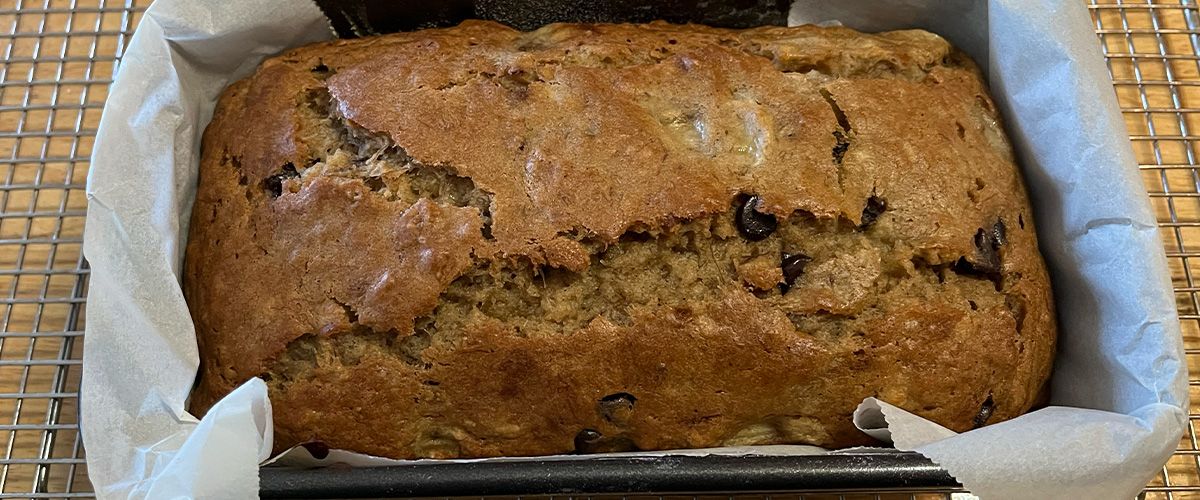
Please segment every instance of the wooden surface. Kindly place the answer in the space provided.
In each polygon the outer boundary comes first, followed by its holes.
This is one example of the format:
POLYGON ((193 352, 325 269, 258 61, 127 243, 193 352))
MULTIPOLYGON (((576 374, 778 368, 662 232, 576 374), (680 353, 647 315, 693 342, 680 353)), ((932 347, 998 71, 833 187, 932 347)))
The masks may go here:
POLYGON ((0 329, 0 438, 5 454, 0 476, 4 494, 32 493, 37 476, 44 492, 90 492, 75 424, 82 349, 81 339, 84 284, 80 250, 86 203, 84 189, 93 132, 98 122, 119 43, 123 43, 134 19, 125 14, 124 4, 109 1, 0 0, 0 53, 6 62, 0 69, 0 187, 0 329))
MULTIPOLYGON (((6 449, 0 472, 3 494, 30 492, 36 475, 44 474, 45 492, 88 492, 82 451, 74 425, 81 352, 83 264, 79 254, 85 204, 83 188, 91 142, 114 63, 112 58, 137 16, 126 16, 121 4, 105 6, 98 0, 24 2, 20 7, 34 12, 14 16, 17 0, 0 1, 0 52, 6 60, 0 76, 0 162, 0 242, 0 287, 6 299, 0 307, 0 443, 6 449), (32 463, 48 455, 51 465, 32 463), (75 5, 75 14, 55 11, 75 5)), ((1200 70, 1185 13, 1175 2, 1127 3, 1122 10, 1109 0, 1092 9, 1108 52, 1119 98, 1145 183, 1163 228, 1162 235, 1174 276, 1189 363, 1194 373, 1200 371, 1200 325, 1200 308, 1194 291, 1200 281, 1200 178, 1190 165, 1197 162, 1190 138, 1200 135, 1200 70)), ((1166 468, 1149 486, 1147 498, 1200 498, 1200 450, 1191 428, 1166 468)), ((1200 396, 1193 385, 1193 401, 1200 404, 1200 396)))
MULTIPOLYGON (((1200 306, 1195 292, 1200 280, 1200 184, 1197 173, 1191 166, 1199 159, 1193 140, 1200 139, 1200 67, 1197 60, 1196 32, 1188 27, 1186 16, 1196 16, 1197 12, 1178 9, 1179 2, 1155 2, 1159 8, 1147 8, 1145 3, 1126 2, 1127 9, 1097 9, 1093 11, 1107 52, 1116 90, 1140 169, 1156 213, 1173 278, 1189 368, 1194 382, 1200 372, 1200 306)), ((1161 473, 1148 486, 1147 498, 1200 498, 1200 447, 1197 442, 1193 417, 1176 453, 1161 473)), ((1200 394, 1195 383, 1190 383, 1193 416, 1200 410, 1200 394)))

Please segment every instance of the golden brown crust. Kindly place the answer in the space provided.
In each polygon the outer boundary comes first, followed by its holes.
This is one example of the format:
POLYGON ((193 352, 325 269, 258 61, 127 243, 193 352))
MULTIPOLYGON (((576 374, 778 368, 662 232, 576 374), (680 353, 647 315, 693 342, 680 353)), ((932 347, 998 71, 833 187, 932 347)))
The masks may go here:
POLYGON ((867 443, 848 416, 864 396, 876 396, 959 431, 1017 416, 1034 404, 1048 377, 1056 332, 1050 290, 1018 169, 978 72, 941 38, 918 30, 868 35, 841 28, 775 27, 738 31, 688 25, 554 25, 526 34, 493 23, 469 22, 458 27, 311 45, 274 58, 223 94, 204 139, 200 179, 187 251, 185 287, 201 346, 202 372, 192 405, 200 412, 249 377, 268 376, 279 448, 314 439, 341 448, 392 457, 463 457, 797 442, 836 447, 867 443), (741 193, 758 195, 754 210, 777 217, 779 228, 759 241, 743 238, 734 220, 741 193), (577 442, 583 428, 603 435, 602 443, 577 442))

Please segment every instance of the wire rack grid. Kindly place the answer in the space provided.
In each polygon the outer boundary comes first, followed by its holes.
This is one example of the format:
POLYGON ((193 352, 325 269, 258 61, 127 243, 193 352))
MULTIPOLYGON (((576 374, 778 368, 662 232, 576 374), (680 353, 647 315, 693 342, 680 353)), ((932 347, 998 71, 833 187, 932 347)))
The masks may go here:
POLYGON ((1187 360, 1191 373, 1189 388, 1192 401, 1187 430, 1176 452, 1142 494, 1147 498, 1200 498, 1200 444, 1197 439, 1196 424, 1200 416, 1200 249, 1200 174, 1197 170, 1197 143, 1200 139, 1200 13, 1195 0, 1160 1, 1088 0, 1139 165, 1139 169, 1155 210, 1172 274, 1177 306, 1182 325, 1187 360))
POLYGON ((90 496, 77 420, 87 266, 80 252, 86 204, 84 189, 93 137, 112 75, 141 8, 125 1, 0 0, 0 118, 0 314, 0 463, 0 495, 29 498, 90 496))
MULTIPOLYGON (((149 0, 0 0, 0 227, 0 461, 0 498, 91 498, 78 428, 77 409, 88 267, 80 252, 86 203, 84 187, 94 134, 108 89, 126 43, 149 0)), ((1189 365, 1200 374, 1200 175, 1194 142, 1200 141, 1200 9, 1194 0, 1081 0, 1087 3, 1107 59, 1144 180, 1157 213, 1172 272, 1189 365)), ((1200 375, 1194 375, 1189 384, 1194 402, 1187 431, 1175 455, 1140 496, 1147 498, 1200 498, 1200 446, 1194 425, 1200 418, 1200 375)), ((776 495, 757 498, 896 498, 921 499, 965 497, 957 492, 858 492, 776 495)))

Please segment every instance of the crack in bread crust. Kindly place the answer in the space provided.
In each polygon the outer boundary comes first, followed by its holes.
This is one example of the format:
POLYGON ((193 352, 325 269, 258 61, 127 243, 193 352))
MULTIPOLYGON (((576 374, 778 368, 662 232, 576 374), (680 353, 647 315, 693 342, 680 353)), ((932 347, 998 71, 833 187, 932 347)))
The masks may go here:
POLYGON ((276 57, 224 93, 204 140, 201 174, 187 251, 184 287, 200 341, 203 368, 191 405, 198 412, 253 375, 267 379, 275 415, 277 449, 307 441, 388 457, 465 457, 701 447, 729 444, 806 443, 835 447, 869 443, 848 418, 863 396, 876 396, 959 431, 1012 418, 1039 402, 1048 376, 1055 335, 1049 285, 1019 171, 977 70, 942 39, 919 30, 866 35, 842 28, 760 28, 740 31, 676 25, 554 25, 526 34, 493 23, 469 22, 458 27, 312 45, 276 57))

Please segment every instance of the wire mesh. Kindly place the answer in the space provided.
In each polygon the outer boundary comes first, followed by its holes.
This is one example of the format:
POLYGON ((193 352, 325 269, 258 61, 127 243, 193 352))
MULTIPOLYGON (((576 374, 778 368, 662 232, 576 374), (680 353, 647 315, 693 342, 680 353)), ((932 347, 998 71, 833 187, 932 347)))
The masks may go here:
MULTIPOLYGON (((76 418, 88 268, 80 253, 85 209, 84 186, 94 134, 107 91, 131 32, 149 0, 0 0, 0 249, 0 467, 0 498, 92 497, 76 418)), ((1139 169, 1157 213, 1171 269, 1190 367, 1200 373, 1200 178, 1194 141, 1200 141, 1200 11, 1195 0, 1084 0, 1091 11, 1139 162, 1139 169)), ((1141 495, 1146 498, 1200 498, 1200 453, 1195 424, 1200 418, 1200 375, 1189 381, 1193 402, 1188 431, 1175 454, 1141 495)), ((759 495, 738 498, 783 499, 922 499, 967 497, 957 492, 878 491, 811 494, 759 495)), ((595 498, 668 499, 680 497, 635 496, 595 498)))
POLYGON ((112 75, 141 8, 131 2, 3 0, 0 4, 0 48, 3 59, 0 69, 0 289, 0 444, 0 496, 30 498, 91 496, 77 423, 77 409, 87 268, 80 251, 85 207, 84 187, 93 136, 112 75))
POLYGON ((1182 323, 1187 360, 1192 372, 1189 388, 1193 400, 1187 431, 1176 452, 1143 493, 1144 497, 1157 499, 1200 498, 1200 449, 1196 435, 1196 420, 1200 418, 1198 400, 1200 357, 1200 244, 1200 175, 1197 171, 1197 141, 1200 135, 1200 13, 1194 0, 1160 1, 1089 0, 1092 14, 1139 164, 1139 169, 1155 209, 1172 273, 1178 310, 1182 323))

